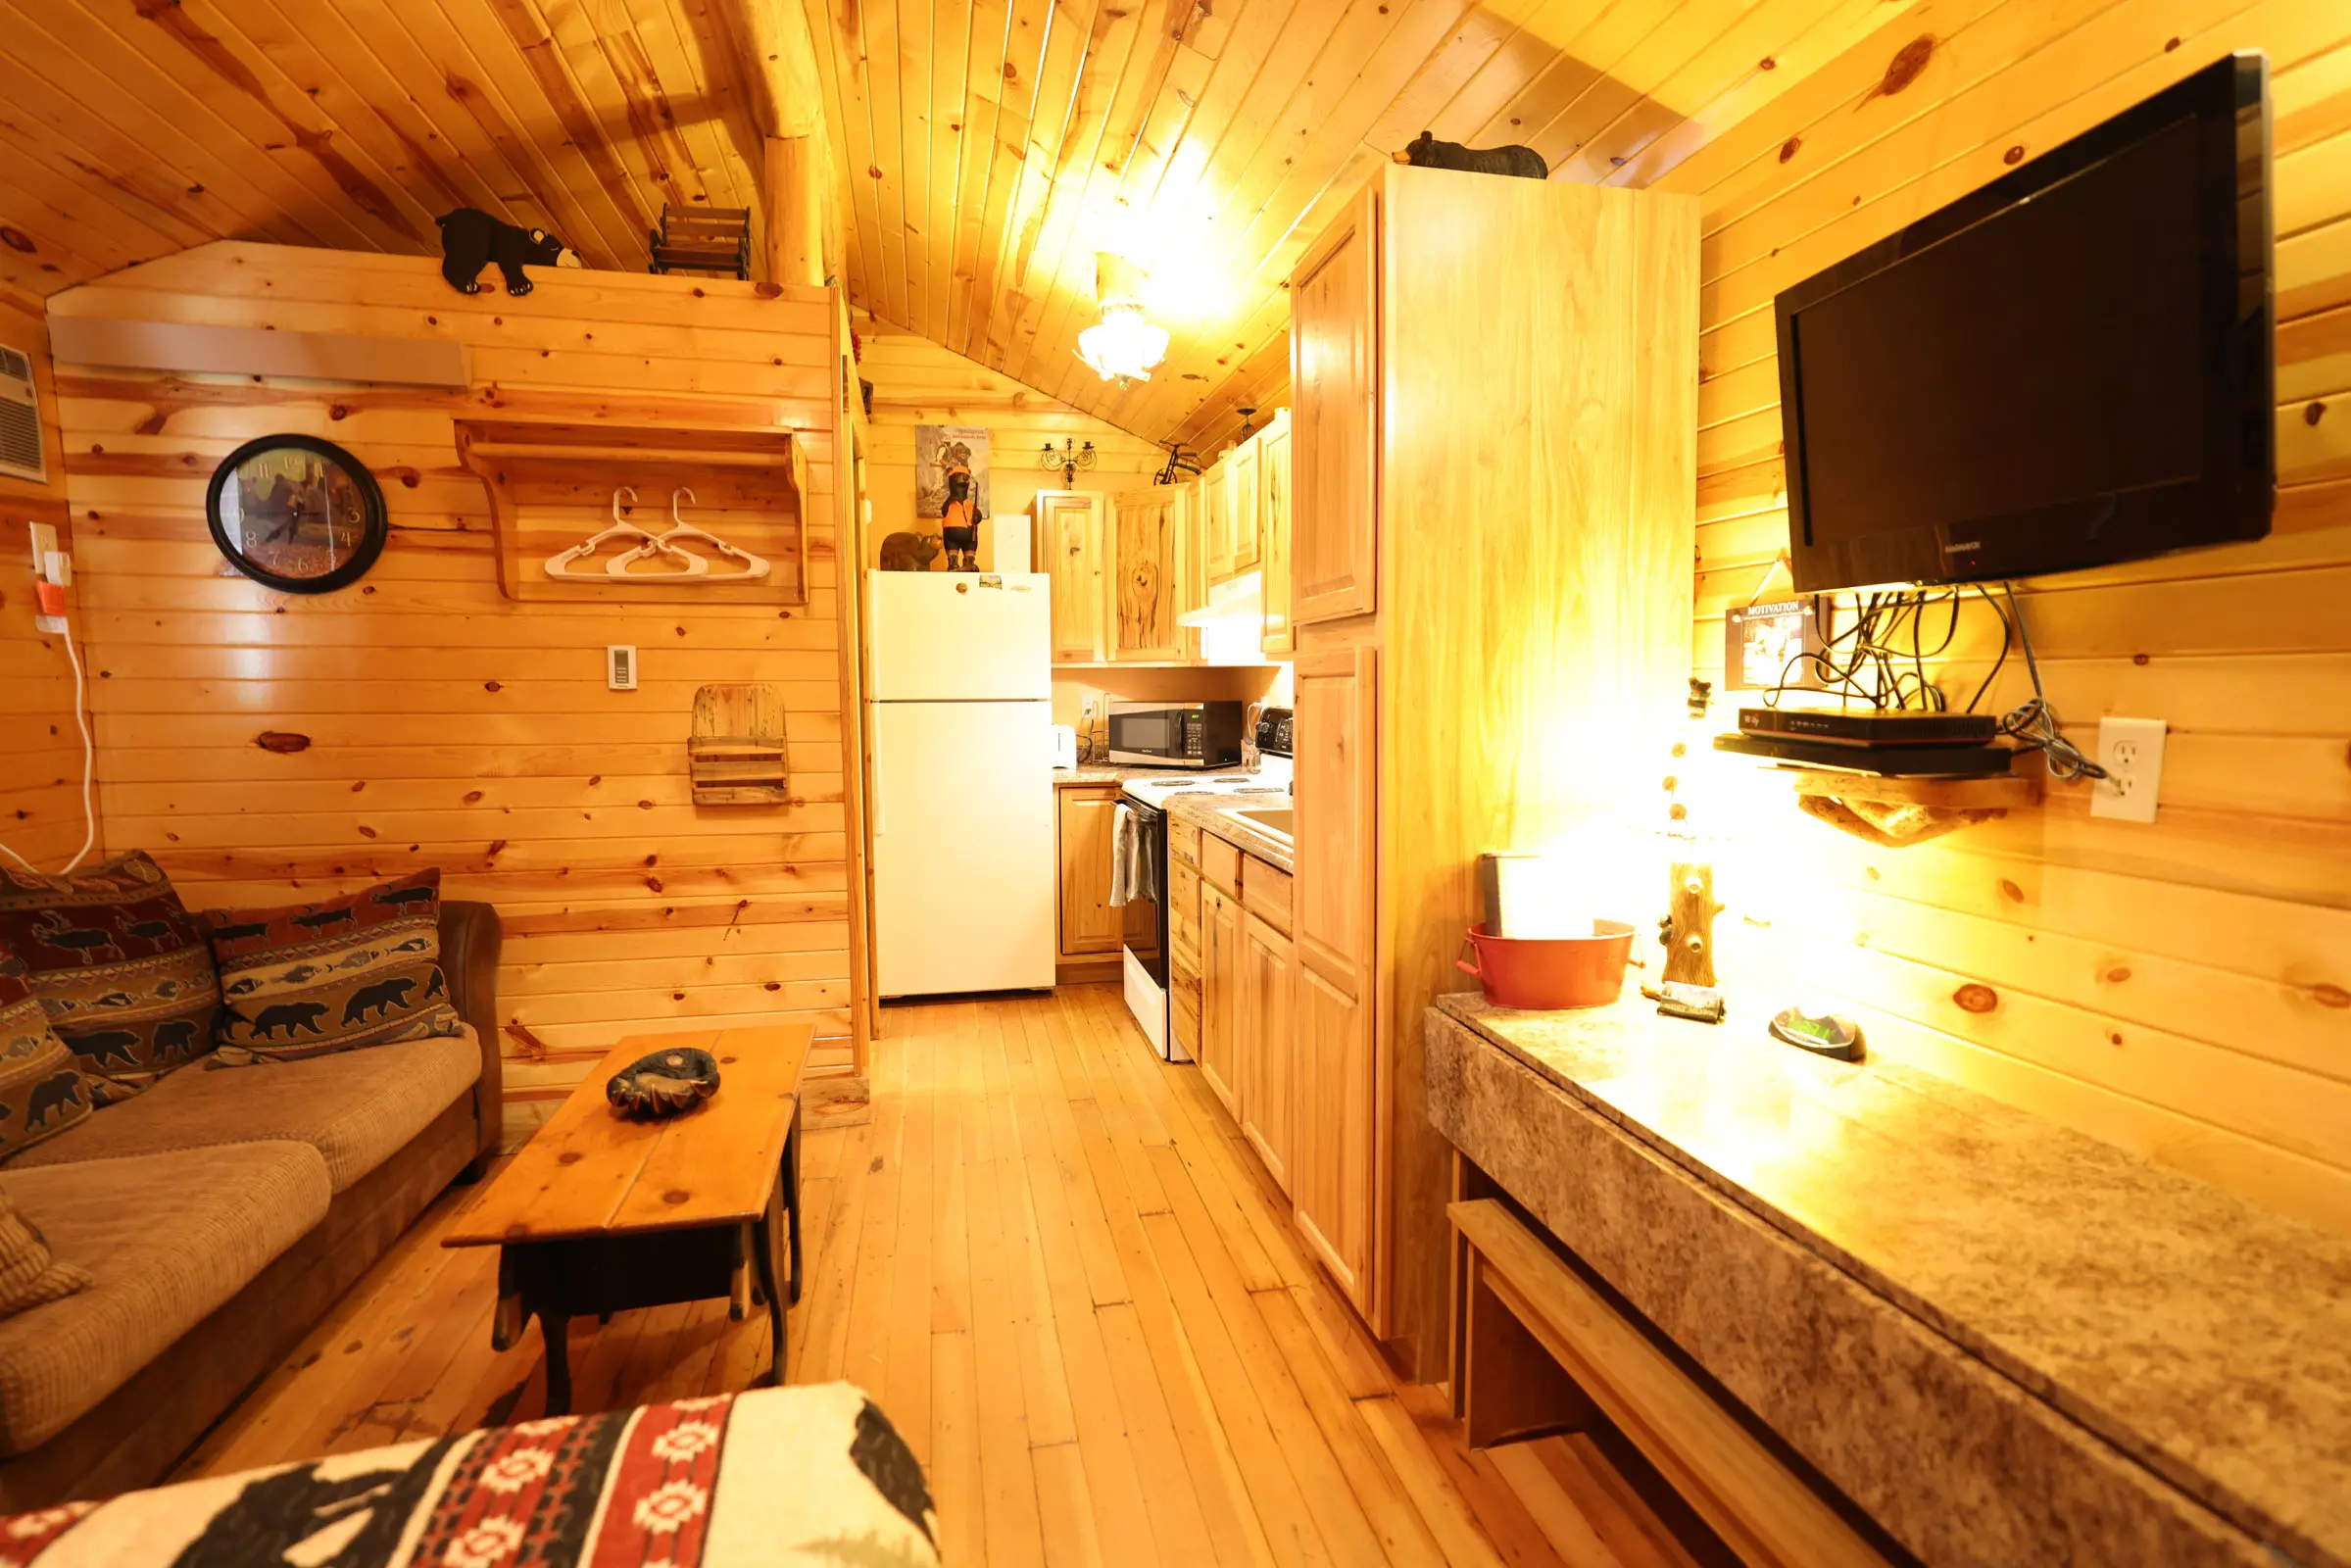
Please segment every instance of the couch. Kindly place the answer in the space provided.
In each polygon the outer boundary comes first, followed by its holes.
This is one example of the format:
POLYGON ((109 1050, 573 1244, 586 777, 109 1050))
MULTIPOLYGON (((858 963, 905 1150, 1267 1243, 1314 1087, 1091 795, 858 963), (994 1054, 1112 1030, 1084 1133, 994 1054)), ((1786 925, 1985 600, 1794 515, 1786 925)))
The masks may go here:
POLYGON ((440 910, 441 962, 465 1030, 461 1036, 404 1042, 302 1060, 211 1071, 200 1059, 0 1165, 0 1188, 44 1234, 56 1258, 90 1270, 95 1287, 0 1320, 0 1510, 24 1510, 142 1488, 157 1482, 250 1387, 288 1355, 339 1298, 453 1181, 478 1177, 497 1151, 502 1117, 496 1023, 500 925, 490 905, 444 901, 440 910))

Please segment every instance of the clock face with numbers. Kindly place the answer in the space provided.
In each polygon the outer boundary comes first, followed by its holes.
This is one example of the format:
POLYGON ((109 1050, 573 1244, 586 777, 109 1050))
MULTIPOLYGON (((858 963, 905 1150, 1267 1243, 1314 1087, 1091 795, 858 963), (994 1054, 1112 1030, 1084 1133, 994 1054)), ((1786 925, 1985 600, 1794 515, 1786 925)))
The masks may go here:
POLYGON ((301 435, 276 435, 249 442, 229 455, 215 473, 207 497, 208 523, 216 544, 238 571, 272 588, 294 593, 323 593, 349 585, 370 568, 384 547, 389 527, 382 494, 369 472, 351 454, 328 442, 301 435))

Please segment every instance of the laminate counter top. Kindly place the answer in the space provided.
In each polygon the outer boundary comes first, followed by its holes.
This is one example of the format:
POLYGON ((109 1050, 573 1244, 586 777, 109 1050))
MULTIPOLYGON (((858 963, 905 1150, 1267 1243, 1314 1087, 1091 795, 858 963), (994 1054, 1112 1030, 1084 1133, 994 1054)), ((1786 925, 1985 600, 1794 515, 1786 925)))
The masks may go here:
POLYGON ((1118 785, 1137 778, 1171 777, 1196 774, 1193 769, 1105 764, 1083 764, 1075 768, 1054 768, 1052 774, 1054 788, 1118 785))
MULTIPOLYGON (((1436 1008, 1570 1101, 1906 1313, 2262 1543, 2303 1562, 2351 1565, 2351 1241, 2255 1206, 2203 1182, 1894 1062, 1839 1063, 1778 1044, 1752 1023, 1715 1027, 1664 1019, 1633 993, 1614 1006, 1575 1012, 1524 1013, 1490 1005, 1474 993, 1441 998, 1436 1008)), ((1471 1097, 1459 1052, 1438 1053, 1432 1024, 1431 1118, 1500 1152, 1512 1134, 1482 1122, 1515 1114, 1490 1093, 1471 1097)), ((1725 1312, 1755 1312, 1752 1299, 1719 1303, 1725 1312)))
POLYGON ((1296 872, 1292 841, 1225 813, 1230 810, 1291 808, 1294 798, 1286 794, 1249 793, 1189 794, 1177 796, 1168 805, 1169 813, 1178 821, 1191 824, 1286 872, 1296 872))

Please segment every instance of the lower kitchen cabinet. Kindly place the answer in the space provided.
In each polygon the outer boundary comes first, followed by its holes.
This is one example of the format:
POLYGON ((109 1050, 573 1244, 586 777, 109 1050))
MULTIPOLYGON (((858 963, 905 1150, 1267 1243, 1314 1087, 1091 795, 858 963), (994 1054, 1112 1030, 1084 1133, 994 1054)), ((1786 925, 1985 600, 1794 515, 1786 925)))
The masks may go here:
POLYGON ((1200 1044, 1196 1056, 1203 1079, 1228 1110, 1239 1116, 1239 1058, 1241 1051, 1243 913, 1237 901, 1213 884, 1203 881, 1200 887, 1201 991, 1200 1044))
POLYGON ((1299 1231, 1356 1307, 1368 1315, 1371 1309, 1371 1258, 1374 1219, 1373 1153, 1373 1043, 1369 1001, 1348 996, 1307 963, 1295 965, 1293 1031, 1297 1118, 1290 1190, 1299 1231))
POLYGON ((1071 786, 1057 790, 1057 924, 1059 958, 1063 963, 1114 957, 1121 952, 1123 936, 1122 912, 1109 904, 1115 821, 1119 788, 1114 786, 1071 786))
POLYGON ((1239 964, 1239 1105, 1236 1119, 1277 1184, 1286 1192, 1292 1189, 1291 1162, 1298 1083, 1293 1022, 1293 949, 1290 937, 1254 914, 1244 914, 1241 925, 1239 964))

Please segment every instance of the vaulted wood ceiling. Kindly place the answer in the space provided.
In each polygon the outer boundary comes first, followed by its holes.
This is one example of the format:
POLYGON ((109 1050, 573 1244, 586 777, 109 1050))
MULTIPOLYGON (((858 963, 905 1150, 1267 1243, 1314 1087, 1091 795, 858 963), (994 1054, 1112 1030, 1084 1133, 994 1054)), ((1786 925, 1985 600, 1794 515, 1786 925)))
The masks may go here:
POLYGON ((851 176, 850 295, 876 314, 1142 435, 1206 441, 1228 432, 1233 410, 1288 383, 1286 276, 1300 253, 1384 159, 1425 129, 1470 145, 1532 144, 1563 178, 1644 183, 1911 6, 1903 0, 807 0, 851 176), (1125 391, 1102 382, 1075 358, 1077 332, 1094 321, 1094 254, 1123 250, 1153 270, 1152 318, 1175 334, 1165 368, 1125 391))
POLYGON ((1204 444, 1288 382, 1286 275, 1298 256, 1385 158, 1423 129, 1477 145, 1533 144, 1563 177, 1643 184, 1904 10, 1913 0, 0 0, 0 292, 24 303, 115 269, 220 236, 417 253, 437 249, 434 215, 464 204, 556 230, 594 266, 638 270, 662 203, 759 207, 762 168, 745 8, 801 6, 814 39, 828 139, 839 154, 849 296, 873 314, 1141 435, 1204 444), (1077 332, 1093 322, 1096 250, 1124 251, 1153 270, 1151 317, 1175 335, 1167 363, 1148 384, 1109 386, 1076 360, 1077 332))
POLYGON ((749 66, 724 0, 0 0, 0 290, 37 297, 130 264, 222 236, 416 254, 438 252, 435 215, 468 205, 560 233, 591 266, 640 270, 662 203, 757 207, 760 148, 741 72, 749 66))

